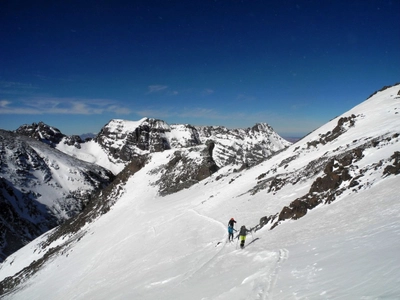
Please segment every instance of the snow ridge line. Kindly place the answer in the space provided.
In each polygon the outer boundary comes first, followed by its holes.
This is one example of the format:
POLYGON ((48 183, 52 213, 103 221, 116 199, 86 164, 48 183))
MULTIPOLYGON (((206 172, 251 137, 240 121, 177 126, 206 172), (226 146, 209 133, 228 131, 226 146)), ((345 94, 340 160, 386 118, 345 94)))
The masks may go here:
POLYGON ((263 298, 263 300, 268 300, 273 299, 272 294, 271 294, 273 289, 276 284, 278 278, 278 274, 281 268, 281 266, 289 257, 289 252, 286 248, 283 248, 279 249, 279 255, 277 259, 276 263, 273 269, 273 270, 269 276, 269 281, 268 279, 269 284, 266 289, 266 292, 263 298))
POLYGON ((199 216, 205 218, 221 225, 224 229, 226 228, 223 223, 205 215, 201 214, 195 210, 193 209, 188 209, 188 211, 192 211, 193 212, 199 216))
MULTIPOLYGON (((186 272, 188 273, 184 274, 185 278, 181 280, 179 284, 181 284, 187 281, 192 278, 195 274, 211 263, 211 262, 215 260, 215 259, 222 251, 225 247, 226 245, 225 241, 224 243, 225 238, 221 241, 222 246, 211 258, 206 261, 200 266, 195 270, 191 272, 186 272)), ((193 209, 188 209, 188 211, 190 211, 201 217, 205 218, 219 224, 224 228, 226 228, 225 227, 222 222, 216 220, 212 218, 201 214, 195 210, 193 209)))

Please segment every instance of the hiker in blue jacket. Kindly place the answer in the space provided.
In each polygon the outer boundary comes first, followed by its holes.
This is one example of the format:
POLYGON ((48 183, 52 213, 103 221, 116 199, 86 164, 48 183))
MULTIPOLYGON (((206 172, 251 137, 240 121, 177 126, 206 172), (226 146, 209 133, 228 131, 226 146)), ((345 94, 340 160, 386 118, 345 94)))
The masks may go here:
POLYGON ((229 236, 228 237, 228 241, 233 241, 234 237, 234 232, 236 232, 236 230, 234 228, 234 223, 235 223, 237 222, 233 219, 235 218, 231 218, 229 222, 228 223, 228 232, 229 236))

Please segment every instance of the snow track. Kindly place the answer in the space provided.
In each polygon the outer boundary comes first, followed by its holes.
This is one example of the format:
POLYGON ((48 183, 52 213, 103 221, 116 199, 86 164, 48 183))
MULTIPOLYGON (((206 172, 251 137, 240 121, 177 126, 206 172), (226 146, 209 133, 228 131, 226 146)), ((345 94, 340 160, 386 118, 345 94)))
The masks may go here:
POLYGON ((201 217, 202 217, 212 222, 219 223, 217 224, 221 225, 224 230, 227 230, 227 225, 226 227, 223 223, 212 218, 199 213, 199 212, 193 209, 189 209, 188 211, 190 211, 201 217))
POLYGON ((289 252, 287 249, 283 248, 279 250, 279 253, 278 258, 274 267, 272 271, 269 275, 268 286, 262 299, 266 300, 269 299, 273 299, 272 296, 272 290, 274 287, 278 279, 278 274, 280 270, 283 263, 288 260, 289 256, 289 252))

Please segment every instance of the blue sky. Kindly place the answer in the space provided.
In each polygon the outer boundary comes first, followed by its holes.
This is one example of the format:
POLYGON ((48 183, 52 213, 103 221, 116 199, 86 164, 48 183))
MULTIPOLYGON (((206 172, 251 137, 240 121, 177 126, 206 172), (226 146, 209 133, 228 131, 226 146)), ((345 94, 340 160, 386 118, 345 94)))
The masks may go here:
POLYGON ((0 129, 15 130, 21 125, 41 121, 58 128, 65 134, 79 134, 99 131, 111 118, 137 120, 143 117, 159 118, 169 123, 186 123, 194 125, 219 125, 235 128, 251 127, 258 122, 267 122, 282 136, 303 136, 365 100, 370 94, 384 86, 400 82, 400 0, 306 1, 237 1, 233 0, 199 1, 97 1, 90 1, 30 1, 2 1, 0 12, 0 129))

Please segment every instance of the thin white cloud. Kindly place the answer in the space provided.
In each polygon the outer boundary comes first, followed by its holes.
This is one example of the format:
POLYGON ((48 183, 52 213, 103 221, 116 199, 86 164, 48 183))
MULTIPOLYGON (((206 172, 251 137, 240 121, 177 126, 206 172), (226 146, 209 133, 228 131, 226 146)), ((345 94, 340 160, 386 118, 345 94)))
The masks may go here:
POLYGON ((206 96, 209 95, 213 94, 214 92, 214 90, 212 89, 206 88, 208 89, 204 89, 202 93, 202 95, 206 96))
POLYGON ((66 98, 33 98, 18 102, 13 102, 6 100, 0 100, 0 114, 34 114, 38 115, 47 114, 63 114, 96 115, 105 113, 126 114, 130 114, 131 110, 118 104, 117 102, 111 100, 103 99, 66 98))
POLYGON ((0 100, 0 108, 7 108, 8 105, 12 103, 11 102, 7 100, 0 100))
POLYGON ((9 88, 27 89, 37 89, 37 87, 36 87, 31 84, 22 83, 18 82, 6 81, 0 81, 0 88, 8 89, 9 88))
POLYGON ((156 93, 164 90, 168 88, 168 86, 164 85, 150 85, 149 87, 148 85, 148 90, 147 94, 156 93))
POLYGON ((237 100, 245 102, 249 102, 253 101, 257 99, 256 97, 243 94, 240 94, 237 96, 237 100))
POLYGON ((0 94, 5 95, 22 95, 33 94, 34 91, 38 89, 38 87, 34 86, 35 85, 25 83, 8 81, 0 81, 0 94))

